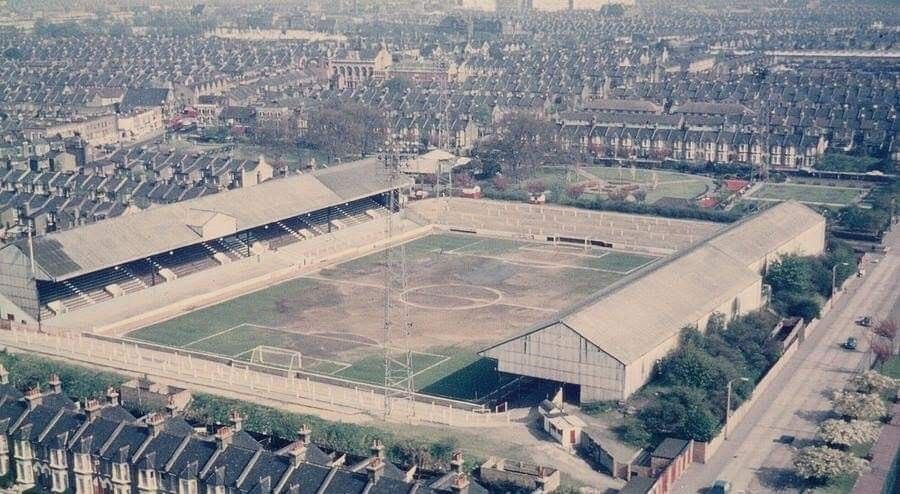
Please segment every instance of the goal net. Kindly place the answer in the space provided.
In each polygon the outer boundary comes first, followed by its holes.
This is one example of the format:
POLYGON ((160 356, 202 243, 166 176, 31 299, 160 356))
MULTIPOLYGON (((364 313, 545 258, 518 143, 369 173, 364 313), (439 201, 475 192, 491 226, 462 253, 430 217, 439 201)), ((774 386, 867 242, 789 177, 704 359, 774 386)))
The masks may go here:
POLYGON ((300 352, 277 347, 265 346, 258 346, 252 350, 250 362, 259 364, 276 367, 288 370, 300 370, 302 367, 302 360, 300 352))

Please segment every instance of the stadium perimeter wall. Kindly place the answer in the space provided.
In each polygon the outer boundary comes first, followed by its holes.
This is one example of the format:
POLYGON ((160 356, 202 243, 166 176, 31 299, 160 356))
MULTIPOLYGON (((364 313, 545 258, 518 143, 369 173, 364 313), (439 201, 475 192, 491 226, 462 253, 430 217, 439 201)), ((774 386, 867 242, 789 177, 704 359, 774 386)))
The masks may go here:
POLYGON ((437 198, 409 203, 407 207, 414 215, 445 230, 458 230, 466 232, 544 241, 554 239, 573 244, 594 244, 622 250, 638 251, 657 255, 670 255, 708 238, 726 226, 717 223, 608 212, 593 211, 561 206, 538 205, 489 200, 457 198, 437 198))

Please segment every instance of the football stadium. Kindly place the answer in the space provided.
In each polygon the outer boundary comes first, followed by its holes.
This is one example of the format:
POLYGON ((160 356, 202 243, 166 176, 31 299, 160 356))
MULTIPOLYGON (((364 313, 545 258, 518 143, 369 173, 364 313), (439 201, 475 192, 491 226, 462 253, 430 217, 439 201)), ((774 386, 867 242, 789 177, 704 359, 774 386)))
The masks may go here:
POLYGON ((407 351, 417 395, 485 403, 510 395, 523 378, 564 386, 575 402, 625 398, 649 380, 655 362, 675 347, 679 330, 687 324, 701 324, 714 312, 736 315, 759 307, 764 303, 761 273, 767 263, 785 253, 815 254, 824 248, 824 218, 799 203, 785 202, 733 225, 479 199, 443 198, 407 201, 409 182, 390 179, 377 160, 364 160, 156 208, 8 245, 0 251, 0 314, 6 323, 47 332, 71 332, 199 358, 258 366, 326 383, 377 389, 384 384, 385 260, 402 250, 406 272, 403 288, 390 293, 406 315, 406 329, 391 339, 392 350, 407 351))

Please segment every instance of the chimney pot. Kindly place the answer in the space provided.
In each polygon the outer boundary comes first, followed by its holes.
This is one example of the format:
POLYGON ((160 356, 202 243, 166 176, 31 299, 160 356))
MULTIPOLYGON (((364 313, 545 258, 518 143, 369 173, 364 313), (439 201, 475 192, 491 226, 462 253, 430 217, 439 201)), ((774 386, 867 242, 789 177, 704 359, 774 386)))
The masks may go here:
POLYGON ((311 430, 307 424, 302 424, 300 428, 297 433, 298 441, 306 446, 310 445, 311 439, 311 430))
POLYGON ((108 387, 106 394, 108 404, 112 406, 119 405, 119 394, 114 387, 108 387))
POLYGON ((232 410, 229 414, 229 418, 231 425, 235 432, 238 432, 242 430, 242 425, 244 418, 240 412, 236 410, 232 410))
POLYGON ((456 494, 467 494, 469 489, 470 484, 468 478, 465 474, 458 474, 454 479, 451 486, 451 490, 456 494))
POLYGON ((367 466, 366 469, 368 476, 370 482, 375 483, 380 479, 383 473, 385 467, 384 462, 381 458, 376 457, 371 460, 367 466))
POLYGON ((370 449, 372 457, 382 459, 385 457, 384 447, 380 440, 374 438, 372 445, 370 449))
POLYGON ((461 450, 455 450, 451 455, 451 459, 450 463, 451 471, 458 474, 462 473, 463 466, 464 464, 463 455, 461 450))
POLYGON ((54 394, 60 394, 62 391, 62 386, 60 378, 57 373, 52 373, 49 377, 48 385, 50 386, 51 390, 54 394))
POLYGON ((84 404, 83 409, 88 419, 88 421, 92 421, 98 417, 100 413, 101 408, 99 402, 95 399, 87 399, 84 404))
POLYGON ((39 386, 34 386, 26 391, 24 396, 28 404, 29 409, 33 409, 41 403, 42 395, 39 386))
POLYGON ((146 418, 146 423, 153 437, 157 436, 161 430, 162 427, 165 422, 165 417, 161 414, 154 412, 146 418))
POLYGON ((217 444, 217 448, 221 450, 230 445, 233 438, 233 429, 228 426, 222 426, 216 431, 215 435, 215 439, 217 444))

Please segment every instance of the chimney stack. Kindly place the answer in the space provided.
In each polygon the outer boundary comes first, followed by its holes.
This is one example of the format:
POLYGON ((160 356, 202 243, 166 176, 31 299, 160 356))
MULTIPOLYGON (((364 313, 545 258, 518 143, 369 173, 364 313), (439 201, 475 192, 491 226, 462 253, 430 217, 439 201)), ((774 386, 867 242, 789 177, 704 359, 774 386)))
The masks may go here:
POLYGON ((378 458, 383 460, 385 456, 384 447, 380 440, 374 438, 372 445, 370 449, 371 455, 374 458, 378 458))
POLYGON ((99 417, 101 412, 101 408, 98 400, 94 399, 88 399, 85 403, 83 409, 88 420, 88 422, 92 422, 99 417))
POLYGON ((468 492, 470 483, 467 476, 464 474, 457 474, 453 480, 451 487, 451 489, 454 494, 467 494, 468 492))
POLYGON ((461 450, 454 450, 451 455, 450 468, 453 473, 459 474, 463 473, 463 468, 464 464, 463 455, 461 450))
POLYGON ((52 373, 49 377, 48 386, 49 384, 52 394, 62 394, 62 384, 59 375, 56 373, 52 373))
POLYGON ((307 448, 303 443, 295 442, 290 448, 287 453, 290 458, 290 462, 293 468, 297 468, 303 463, 306 457, 307 448))
POLYGON ((161 431, 164 423, 165 423, 165 418, 161 413, 152 412, 146 419, 146 424, 149 430, 152 437, 157 437, 161 431))
POLYGON ((240 432, 242 429, 242 425, 244 418, 240 412, 236 410, 232 410, 229 414, 229 419, 232 429, 236 432, 240 432))
POLYGON ((302 424, 300 428, 297 433, 297 437, 299 442, 305 446, 309 446, 311 442, 311 430, 307 424, 302 424))
POLYGON ((369 482, 373 484, 378 482, 383 474, 384 468, 385 468, 384 461, 380 458, 377 457, 372 459, 369 463, 366 468, 367 473, 369 482))
POLYGON ((110 406, 114 406, 119 405, 119 394, 114 387, 109 387, 106 392, 107 402, 110 406))
POLYGON ((42 399, 42 395, 39 387, 37 385, 25 391, 24 397, 27 402, 29 410, 32 410, 41 404, 42 399))
POLYGON ((0 384, 9 384, 9 372, 1 363, 0 366, 0 384))
POLYGON ((178 408, 175 404, 174 397, 169 396, 167 400, 166 411, 169 417, 173 417, 177 416, 178 412, 178 408))
POLYGON ((215 439, 217 446, 218 451, 224 450, 227 446, 231 444, 233 437, 233 430, 228 426, 222 426, 216 431, 215 435, 215 439))

